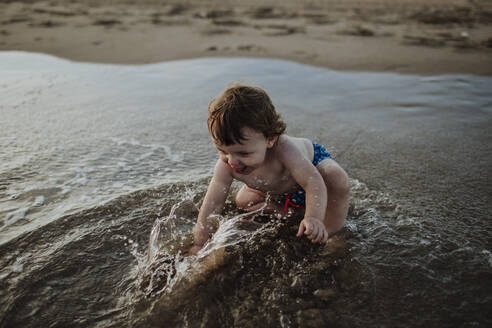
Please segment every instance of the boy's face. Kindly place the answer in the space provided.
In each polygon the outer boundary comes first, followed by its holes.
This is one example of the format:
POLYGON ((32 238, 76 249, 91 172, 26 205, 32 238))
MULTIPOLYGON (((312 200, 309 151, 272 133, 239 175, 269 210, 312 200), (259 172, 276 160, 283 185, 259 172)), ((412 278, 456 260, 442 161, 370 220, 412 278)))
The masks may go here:
POLYGON ((226 146, 219 143, 212 138, 213 142, 219 153, 219 157, 233 169, 235 173, 247 175, 264 164, 266 153, 269 148, 273 147, 276 137, 266 139, 262 133, 246 127, 242 129, 242 135, 246 138, 242 142, 242 144, 238 143, 226 146))

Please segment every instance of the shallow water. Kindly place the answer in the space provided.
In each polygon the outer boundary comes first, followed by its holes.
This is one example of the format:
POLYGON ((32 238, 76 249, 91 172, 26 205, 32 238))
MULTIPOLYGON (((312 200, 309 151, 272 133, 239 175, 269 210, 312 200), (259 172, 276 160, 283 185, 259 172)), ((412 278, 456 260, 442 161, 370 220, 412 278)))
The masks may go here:
POLYGON ((189 60, 139 66, 121 66, 74 63, 45 55, 14 52, 0 53, 0 244, 0 326, 117 326, 280 326, 284 327, 355 326, 490 326, 492 320, 488 312, 492 303, 491 209, 485 192, 491 191, 491 131, 492 97, 489 92, 492 78, 463 75, 433 76, 429 77, 368 73, 343 73, 278 60, 227 58, 189 60), (206 104, 231 81, 240 79, 265 87, 288 123, 288 133, 322 141, 351 175, 351 210, 346 228, 323 249, 295 236, 297 221, 261 215, 241 216, 230 203, 217 222, 219 229, 209 246, 196 257, 182 257, 191 242, 191 232, 216 156, 206 133, 206 104), (423 152, 427 161, 416 166, 412 161, 423 152), (469 183, 477 192, 458 195, 469 183), (445 154, 454 160, 451 164, 441 158, 445 154))

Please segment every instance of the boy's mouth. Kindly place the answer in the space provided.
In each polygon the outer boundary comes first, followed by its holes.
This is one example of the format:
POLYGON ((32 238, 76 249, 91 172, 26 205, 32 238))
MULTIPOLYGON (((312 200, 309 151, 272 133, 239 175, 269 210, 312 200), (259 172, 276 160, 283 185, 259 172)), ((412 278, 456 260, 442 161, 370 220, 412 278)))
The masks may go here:
POLYGON ((247 167, 245 166, 241 168, 233 168, 234 171, 239 174, 243 174, 246 171, 247 167))

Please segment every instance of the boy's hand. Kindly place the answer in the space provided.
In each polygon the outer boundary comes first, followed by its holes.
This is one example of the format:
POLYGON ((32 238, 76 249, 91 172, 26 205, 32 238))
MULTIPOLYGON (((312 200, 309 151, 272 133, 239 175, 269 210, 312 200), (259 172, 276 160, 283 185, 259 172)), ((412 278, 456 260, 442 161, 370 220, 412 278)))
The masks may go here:
POLYGON ((300 237, 304 234, 314 243, 325 243, 328 239, 328 233, 322 221, 318 219, 311 217, 306 217, 301 221, 298 232, 296 236, 300 237))

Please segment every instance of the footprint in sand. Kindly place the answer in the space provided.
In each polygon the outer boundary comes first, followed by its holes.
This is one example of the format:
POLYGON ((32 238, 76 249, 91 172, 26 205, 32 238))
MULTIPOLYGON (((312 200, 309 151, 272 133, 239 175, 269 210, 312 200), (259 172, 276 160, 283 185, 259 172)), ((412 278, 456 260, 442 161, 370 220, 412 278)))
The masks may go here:
POLYGON ((340 35, 361 36, 366 37, 375 36, 375 32, 370 28, 366 26, 357 25, 348 29, 342 30, 337 31, 336 34, 340 35))
POLYGON ((237 50, 241 51, 245 51, 249 52, 253 51, 260 52, 266 50, 262 47, 257 45, 251 44, 247 44, 249 45, 241 45, 237 46, 237 50))
POLYGON ((245 23, 239 20, 229 19, 215 19, 211 22, 215 25, 226 26, 242 26, 246 25, 245 23))
POLYGON ((234 15, 234 12, 231 10, 225 9, 227 10, 213 10, 197 12, 192 16, 196 18, 209 19, 215 19, 225 17, 229 17, 234 15))
POLYGON ((293 26, 282 24, 270 24, 268 25, 257 25, 253 26, 257 29, 264 30, 263 34, 269 36, 281 36, 293 34, 298 33, 305 33, 306 31, 304 26, 293 26))
POLYGON ((28 24, 31 27, 37 27, 50 28, 66 25, 65 23, 49 20, 45 20, 47 21, 35 22, 28 24))
POLYGON ((184 4, 176 4, 174 5, 170 5, 166 6, 165 13, 168 16, 173 16, 180 15, 187 11, 189 8, 189 6, 184 4))
POLYGON ((104 19, 99 19, 93 22, 93 25, 98 25, 103 26, 110 27, 114 25, 119 25, 123 23, 119 20, 117 19, 105 18, 107 19, 102 18, 104 19))

